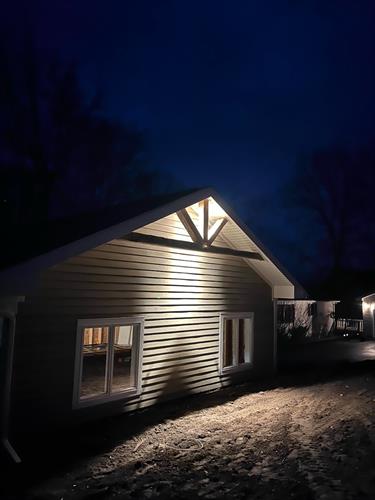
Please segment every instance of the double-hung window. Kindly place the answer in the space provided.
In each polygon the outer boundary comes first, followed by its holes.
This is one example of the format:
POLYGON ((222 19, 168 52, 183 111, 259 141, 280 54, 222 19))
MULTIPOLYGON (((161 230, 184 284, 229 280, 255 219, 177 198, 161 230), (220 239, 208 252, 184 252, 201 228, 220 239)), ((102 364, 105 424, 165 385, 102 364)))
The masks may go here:
POLYGON ((86 406, 111 400, 140 394, 142 378, 143 322, 143 318, 124 318, 93 319, 78 320, 77 345, 75 373, 74 396, 73 403, 75 407, 86 406))
POLYGON ((236 371, 252 367, 253 362, 254 328, 254 314, 250 312, 246 313, 222 313, 220 316, 220 356, 219 365, 220 373, 223 374, 232 371, 236 371))

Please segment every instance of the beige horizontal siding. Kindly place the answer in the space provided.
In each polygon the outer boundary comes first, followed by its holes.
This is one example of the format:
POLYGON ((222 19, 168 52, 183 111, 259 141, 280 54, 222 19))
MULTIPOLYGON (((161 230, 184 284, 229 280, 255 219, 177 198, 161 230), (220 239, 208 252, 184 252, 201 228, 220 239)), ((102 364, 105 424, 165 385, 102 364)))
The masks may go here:
POLYGON ((199 355, 199 358, 195 356, 191 359, 169 358, 165 357, 160 359, 148 359, 144 361, 143 365, 143 370, 146 371, 170 368, 172 374, 178 371, 182 365, 183 367, 189 365, 187 364, 195 363, 198 367, 207 361, 215 360, 215 366, 217 369, 217 353, 215 350, 209 353, 204 352, 199 355))
MULTIPOLYGON (((116 264, 122 261, 129 261, 129 256, 131 256, 131 263, 138 264, 136 263, 153 264, 158 264, 171 266, 175 265, 179 267, 184 266, 194 267, 198 269, 204 269, 208 267, 214 267, 221 270, 224 265, 227 268, 233 268, 233 270, 238 270, 243 268, 245 264, 235 258, 225 258, 205 259, 199 258, 199 255, 188 253, 172 254, 168 251, 163 251, 154 252, 154 255, 147 255, 143 250, 141 254, 138 248, 138 252, 123 251, 127 247, 120 246, 116 252, 111 249, 99 249, 90 251, 85 254, 84 259, 90 258, 97 259, 104 261, 109 261, 116 264)), ((160 246, 160 250, 166 247, 160 246)), ((205 255, 216 255, 214 254, 202 254, 205 255)))
POLYGON ((246 280, 246 275, 244 275, 244 270, 234 270, 224 266, 220 268, 213 266, 209 266, 201 269, 187 266, 174 266, 168 267, 164 265, 152 264, 153 263, 146 264, 126 262, 126 269, 121 262, 115 261, 102 262, 100 259, 86 259, 82 258, 77 258, 74 262, 63 265, 61 270, 64 272, 76 272, 92 274, 94 273, 107 275, 142 276, 158 278, 195 279, 206 281, 216 281, 216 276, 220 275, 221 278, 229 281, 235 278, 239 281, 248 281, 249 277, 246 280))
POLYGON ((147 225, 137 230, 139 233, 159 236, 167 238, 185 241, 191 241, 189 235, 181 222, 176 214, 172 214, 157 221, 147 225))
POLYGON ((170 333, 171 334, 150 335, 147 329, 147 337, 145 340, 145 346, 149 348, 156 347, 158 346, 161 340, 163 340, 165 345, 171 342, 187 343, 193 343, 193 342, 210 340, 213 336, 216 340, 217 329, 217 325, 215 325, 215 328, 210 329, 198 330, 198 328, 194 329, 186 330, 182 332, 170 333), (192 338, 191 336, 193 331, 197 331, 192 338))
MULTIPOLYGON (((161 402, 167 401, 175 397, 174 393, 169 393, 162 389, 153 393, 144 395, 135 403, 130 402, 126 407, 126 411, 134 411, 146 408, 161 402)), ((234 383, 231 377, 224 377, 218 382, 207 379, 200 383, 196 384, 192 384, 188 387, 184 388, 186 395, 192 395, 200 393, 214 391, 229 386, 234 383)))
POLYGON ((249 282, 249 277, 240 272, 222 271, 213 269, 206 272, 198 270, 195 272, 190 268, 179 268, 175 267, 169 270, 162 267, 155 269, 150 264, 149 269, 145 269, 144 266, 136 266, 132 265, 127 268, 121 267, 120 265, 116 266, 90 265, 93 263, 88 261, 83 265, 77 265, 76 263, 63 265, 61 267, 62 272, 74 272, 91 275, 95 274, 99 276, 103 275, 108 276, 126 277, 156 279, 177 280, 176 284, 183 280, 188 281, 199 281, 202 283, 210 282, 211 283, 234 282, 233 277, 239 282, 249 282))
MULTIPOLYGON (((210 254, 119 240, 115 240, 53 267, 41 276, 38 288, 21 304, 17 324, 15 370, 15 418, 22 419, 26 403, 41 415, 53 414, 53 418, 70 419, 78 414, 72 411, 72 397, 77 319, 82 318, 136 316, 143 316, 145 320, 143 372, 143 390, 142 395, 116 404, 122 411, 132 411, 184 393, 189 394, 216 389, 232 382, 233 376, 220 377, 218 371, 219 333, 219 316, 221 312, 251 311, 255 313, 255 357, 254 374, 272 365, 273 312, 270 288, 240 257, 210 254)), ((164 237, 172 232, 179 240, 181 229, 178 219, 171 217, 149 230, 162 231, 164 237)))

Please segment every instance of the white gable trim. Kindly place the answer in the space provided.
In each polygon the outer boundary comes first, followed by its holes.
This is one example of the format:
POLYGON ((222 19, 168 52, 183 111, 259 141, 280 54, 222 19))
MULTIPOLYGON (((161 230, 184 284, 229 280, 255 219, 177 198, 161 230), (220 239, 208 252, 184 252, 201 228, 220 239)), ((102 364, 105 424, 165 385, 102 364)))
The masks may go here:
POLYGON ((0 272, 0 281, 16 284, 27 283, 27 278, 31 279, 43 270, 81 253, 120 237, 158 220, 168 215, 205 199, 211 197, 219 204, 232 220, 245 234, 249 241, 250 251, 255 245, 264 259, 263 261, 250 261, 245 259, 250 266, 271 286, 274 298, 294 298, 296 283, 263 245, 259 241, 248 228, 213 189, 202 189, 180 198, 176 200, 94 233, 77 240, 0 272))

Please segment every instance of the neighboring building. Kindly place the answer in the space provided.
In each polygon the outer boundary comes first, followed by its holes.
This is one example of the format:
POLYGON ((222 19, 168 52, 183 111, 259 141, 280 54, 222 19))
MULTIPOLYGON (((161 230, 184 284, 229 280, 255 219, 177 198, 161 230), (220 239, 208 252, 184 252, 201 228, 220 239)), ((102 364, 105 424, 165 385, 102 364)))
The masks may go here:
POLYGON ((362 304, 360 299, 353 299, 351 300, 343 300, 337 305, 336 312, 336 329, 338 334, 344 337, 363 337, 363 323, 362 304))
POLYGON ((307 299, 303 300, 277 300, 277 323, 280 333, 285 334, 290 334, 294 329, 299 328, 303 329, 306 333, 306 337, 314 337, 319 338, 327 336, 334 330, 335 324, 335 314, 336 304, 340 301, 326 300, 314 300, 307 299))
POLYGON ((316 303, 315 313, 313 315, 313 321, 312 330, 313 336, 323 337, 328 335, 335 330, 335 326, 336 308, 339 301, 337 300, 318 300, 314 303, 316 303))
POLYGON ((171 398, 221 388, 238 381, 272 373, 276 365, 276 350, 274 302, 278 299, 295 299, 297 285, 215 192, 208 190, 199 190, 175 197, 149 199, 147 203, 113 207, 103 213, 52 222, 46 227, 20 227, 12 240, 10 234, 1 250, 3 269, 0 273, 1 356, 4 361, 0 382, 2 401, 1 425, 3 441, 11 451, 7 436, 74 422, 99 416, 140 409, 171 398))
POLYGON ((375 269, 357 269, 343 268, 332 273, 323 281, 315 292, 319 296, 336 296, 340 301, 336 308, 336 328, 338 334, 348 337, 367 337, 374 338, 371 333, 372 316, 371 310, 375 286, 375 269))
POLYGON ((364 337, 369 338, 375 338, 375 293, 369 295, 362 298, 363 325, 363 333, 364 337))

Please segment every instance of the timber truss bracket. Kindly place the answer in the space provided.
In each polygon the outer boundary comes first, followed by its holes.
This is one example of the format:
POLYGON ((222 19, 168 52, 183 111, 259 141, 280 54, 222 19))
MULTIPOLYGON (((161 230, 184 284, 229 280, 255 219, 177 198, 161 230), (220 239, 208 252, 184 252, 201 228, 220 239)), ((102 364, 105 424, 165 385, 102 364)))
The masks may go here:
POLYGON ((121 238, 125 240, 147 244, 163 246, 169 248, 176 248, 213 254, 229 255, 243 258, 262 261, 263 257, 259 252, 240 250, 234 248, 217 246, 212 245, 228 221, 224 213, 214 217, 210 222, 209 205, 209 200, 205 198, 199 205, 198 221, 196 225, 186 208, 177 211, 176 214, 189 235, 192 241, 183 241, 175 239, 133 232, 121 238))
POLYGON ((209 209, 209 200, 205 199, 202 203, 203 214, 202 219, 203 219, 202 230, 202 234, 198 229, 187 210, 185 208, 181 210, 177 211, 177 215, 194 243, 201 244, 205 248, 210 247, 222 230, 228 221, 226 217, 218 218, 210 228, 209 225, 210 218, 209 209))

